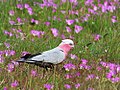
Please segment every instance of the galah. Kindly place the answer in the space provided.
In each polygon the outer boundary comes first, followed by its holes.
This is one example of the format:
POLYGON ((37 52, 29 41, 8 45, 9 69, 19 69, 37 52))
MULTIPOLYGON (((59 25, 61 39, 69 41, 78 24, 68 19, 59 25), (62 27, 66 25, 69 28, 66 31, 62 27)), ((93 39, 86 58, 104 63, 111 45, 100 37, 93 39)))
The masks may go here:
POLYGON ((74 42, 72 40, 68 39, 66 39, 62 40, 62 41, 57 47, 47 51, 41 52, 43 53, 32 54, 34 55, 30 54, 27 54, 24 56, 20 58, 22 59, 18 60, 16 61, 18 62, 23 62, 31 64, 35 64, 36 65, 47 69, 48 68, 53 68, 54 65, 57 64, 61 63, 66 57, 68 53, 74 46, 74 42))

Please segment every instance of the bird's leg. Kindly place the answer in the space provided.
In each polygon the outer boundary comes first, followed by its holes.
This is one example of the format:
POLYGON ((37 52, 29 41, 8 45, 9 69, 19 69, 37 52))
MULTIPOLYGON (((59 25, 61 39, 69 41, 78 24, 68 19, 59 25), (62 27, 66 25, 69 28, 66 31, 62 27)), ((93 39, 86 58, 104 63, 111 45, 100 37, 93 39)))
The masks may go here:
POLYGON ((44 64, 45 68, 47 71, 50 71, 49 73, 51 73, 47 76, 46 82, 48 82, 48 80, 51 78, 51 76, 53 76, 54 72, 55 72, 54 64, 51 63, 46 63, 44 64), (51 71, 52 71, 52 72, 51 71))
POLYGON ((54 65, 51 63, 45 62, 43 64, 43 69, 44 67, 47 71, 49 68, 52 69, 54 68, 54 65))
POLYGON ((44 68, 43 69, 43 74, 42 76, 44 79, 45 73, 46 72, 44 68))

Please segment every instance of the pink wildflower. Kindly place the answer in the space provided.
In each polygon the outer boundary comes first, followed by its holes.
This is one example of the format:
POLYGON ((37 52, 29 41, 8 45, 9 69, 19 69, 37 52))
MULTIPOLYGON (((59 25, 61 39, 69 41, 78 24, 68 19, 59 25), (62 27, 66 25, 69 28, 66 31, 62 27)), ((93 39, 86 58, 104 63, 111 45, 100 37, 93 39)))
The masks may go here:
POLYGON ((69 20, 71 19, 67 20, 66 18, 66 22, 68 25, 72 25, 75 21, 76 20, 69 20))
POLYGON ((58 30, 55 28, 51 28, 52 33, 54 37, 57 37, 58 35, 58 30))
POLYGON ((9 13, 10 16, 14 16, 14 13, 16 13, 12 10, 10 10, 9 13))
POLYGON ((82 30, 83 30, 83 27, 81 26, 75 25, 75 32, 78 33, 82 30))
POLYGON ((15 81, 11 83, 11 87, 17 87, 19 84, 17 80, 15 80, 15 81))
POLYGON ((67 84, 66 84, 63 86, 67 89, 70 89, 71 87, 71 85, 67 84))
POLYGON ((45 89, 49 90, 53 89, 54 86, 50 84, 44 84, 44 88, 47 88, 45 89))

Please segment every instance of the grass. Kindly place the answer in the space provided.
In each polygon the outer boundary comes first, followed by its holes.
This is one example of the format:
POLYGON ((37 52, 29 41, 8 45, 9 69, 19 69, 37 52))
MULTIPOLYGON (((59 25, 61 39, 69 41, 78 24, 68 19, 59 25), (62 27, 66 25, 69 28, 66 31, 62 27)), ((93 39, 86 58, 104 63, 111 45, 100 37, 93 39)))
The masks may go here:
MULTIPOLYGON (((3 90, 6 86, 10 90, 45 90, 44 84, 50 84, 54 85, 53 90, 66 90, 64 85, 67 84, 71 85, 70 90, 74 90, 76 89, 74 85, 78 83, 81 85, 77 90, 119 90, 120 86, 120 81, 113 82, 106 77, 106 73, 108 73, 110 69, 105 67, 100 64, 101 60, 108 64, 111 63, 119 66, 120 62, 120 38, 119 40, 120 34, 119 32, 120 28, 120 9, 119 4, 114 1, 110 1, 115 3, 116 8, 113 12, 107 11, 106 13, 102 12, 100 6, 97 11, 98 15, 97 14, 93 14, 88 11, 88 7, 92 9, 92 6, 88 6, 84 4, 85 0, 78 1, 78 5, 74 9, 74 5, 67 1, 66 3, 60 4, 60 0, 54 2, 59 6, 55 9, 52 7, 48 7, 40 8, 39 5, 34 5, 34 2, 42 3, 42 1, 36 0, 33 1, 29 0, 17 1, 13 2, 13 0, 10 0, 6 2, 0 2, 0 13, 1 11, 0 18, 0 51, 9 50, 13 50, 16 52, 14 55, 6 56, 5 54, 1 55, 0 60, 3 59, 4 63, 0 63, 0 89, 3 90), (63 63, 56 67, 60 69, 54 69, 54 72, 48 71, 44 73, 44 69, 33 65, 23 64, 18 65, 20 66, 15 66, 13 72, 8 72, 8 64, 10 64, 12 60, 16 60, 20 58, 23 51, 26 51, 32 53, 36 53, 48 50, 53 48, 57 46, 62 40, 61 35, 64 34, 66 38, 70 38, 70 36, 74 37, 73 40, 75 43, 75 48, 68 54, 74 54, 79 58, 75 59, 71 59, 69 55, 63 63), (25 7, 21 10, 15 6, 20 3, 23 4, 28 3, 33 10, 34 14, 30 16, 25 7), (81 59, 85 59, 88 60, 87 65, 93 67, 89 70, 85 69, 80 69, 79 65, 82 63, 81 59), (61 70, 65 64, 70 63, 70 62, 76 66, 76 69, 71 69, 73 70, 67 71, 61 70), (45 34, 39 38, 34 36, 29 32, 32 30, 45 31, 45 34), (16 24, 18 25, 10 25, 9 22, 10 20, 14 20, 16 23, 19 16, 24 24, 22 25, 16 24), (78 25, 83 27, 83 30, 78 33, 74 32, 74 25, 78 25), (71 25, 67 25, 65 19, 77 19, 78 21, 71 25), (58 36, 54 37, 51 31, 51 28, 55 28, 58 29, 58 36), (99 79, 93 78, 87 81, 86 78, 89 74, 93 74, 99 77, 99 79), (82 18, 86 16, 86 14, 90 14, 90 16, 86 22, 82 22, 82 18), (13 36, 5 35, 3 30, 6 30, 13 33, 13 36), (20 85, 11 87, 11 83, 15 81, 16 79, 20 85), (94 40, 94 35, 100 34, 100 39, 97 41, 94 40), (37 72, 37 76, 31 76, 31 70, 35 70, 37 72), (39 21, 39 24, 32 23, 30 22, 32 18, 39 21), (113 23, 111 20, 112 16, 116 16, 117 22, 113 23), (69 13, 70 9, 72 11, 78 11, 78 15, 72 14, 69 13), (15 14, 12 16, 8 15, 10 10, 14 10, 15 14), (72 29, 72 32, 67 32, 65 27, 68 26, 72 29), (66 79, 65 76, 67 74, 72 75, 72 78, 66 79), (4 44, 4 42, 9 43, 11 47, 7 48, 4 44), (22 30, 22 35, 18 32, 12 30, 13 28, 17 30, 22 30), (50 26, 46 26, 44 23, 48 21, 51 23, 50 26), (67 12, 64 14, 61 13, 61 9, 67 12), (100 67, 103 69, 99 71, 95 68, 100 67), (80 76, 76 76, 76 73, 80 73, 80 76), (55 10, 55 12, 52 11, 55 10), (15 36, 18 35, 18 37, 15 36)), ((120 71, 112 77, 120 77, 120 71)), ((98 1, 94 0, 95 5, 98 7, 98 1)), ((99 3, 104 4, 104 0, 99 3)))

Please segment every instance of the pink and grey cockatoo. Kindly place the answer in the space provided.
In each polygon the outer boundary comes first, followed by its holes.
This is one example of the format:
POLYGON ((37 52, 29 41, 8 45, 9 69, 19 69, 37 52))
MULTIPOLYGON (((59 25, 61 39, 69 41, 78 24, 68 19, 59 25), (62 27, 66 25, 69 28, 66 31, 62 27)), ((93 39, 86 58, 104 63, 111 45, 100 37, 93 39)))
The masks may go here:
POLYGON ((25 56, 21 57, 21 59, 16 62, 23 62, 31 64, 34 64, 40 66, 44 68, 53 68, 53 65, 61 63, 66 57, 68 53, 74 46, 74 42, 72 40, 68 39, 66 39, 62 40, 62 41, 57 47, 47 51, 45 51, 42 53, 35 54, 31 55, 32 54, 26 54, 25 56))

